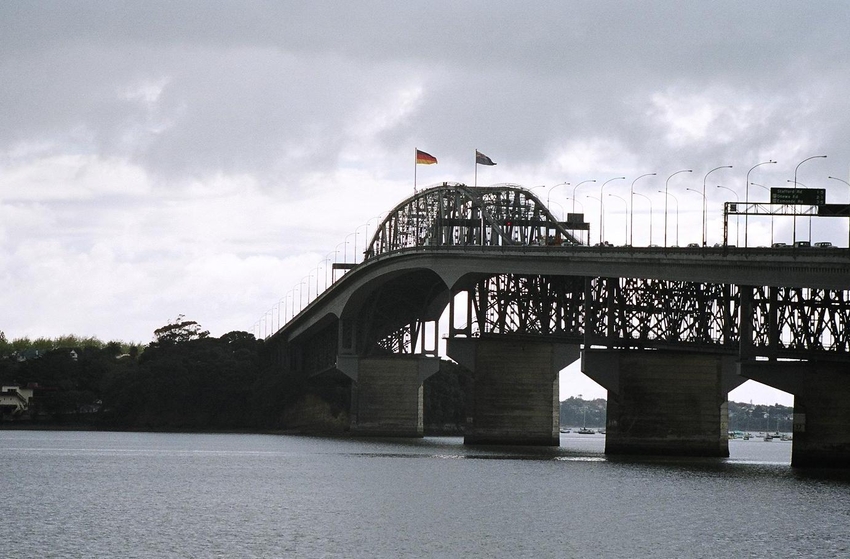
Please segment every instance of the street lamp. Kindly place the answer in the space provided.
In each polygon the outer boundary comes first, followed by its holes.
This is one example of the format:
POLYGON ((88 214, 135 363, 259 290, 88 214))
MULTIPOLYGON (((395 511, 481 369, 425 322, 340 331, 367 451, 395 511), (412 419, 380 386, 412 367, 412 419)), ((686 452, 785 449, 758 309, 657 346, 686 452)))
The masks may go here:
POLYGON ((576 190, 580 185, 588 182, 592 182, 594 183, 597 181, 594 179, 587 179, 589 180, 584 180, 578 183, 574 186, 572 197, 573 201, 573 213, 575 213, 576 190))
POLYGON ((652 203, 651 199, 647 196, 638 192, 634 192, 634 194, 642 197, 648 200, 650 208, 649 216, 650 220, 649 233, 649 239, 648 246, 652 246, 652 203))
POLYGON ((706 186, 706 180, 709 174, 720 169, 727 168, 732 168, 731 164, 726 166, 721 166, 714 168, 707 172, 704 178, 703 185, 703 225, 702 238, 703 246, 706 246, 706 215, 707 209, 706 186))
MULTIPOLYGON (((576 193, 577 188, 584 183, 591 182, 595 183, 597 179, 588 179, 579 182, 574 186, 572 196, 573 203, 572 208, 572 213, 575 213, 576 193)), ((588 233, 588 237, 587 242, 589 246, 589 231, 588 233)), ((583 205, 579 204, 582 206, 582 212, 584 214, 583 205)))
MULTIPOLYGON (((617 198, 623 201, 625 205, 626 210, 625 212, 628 216, 629 208, 628 203, 626 199, 618 195, 609 193, 608 196, 617 198)), ((628 245, 629 240, 628 236, 628 232, 624 227, 624 241, 625 245, 624 246, 628 245)))
POLYGON ((310 287, 310 279, 314 276, 311 274, 309 274, 302 279, 298 286, 299 292, 299 313, 303 308, 302 304, 303 302, 303 290, 301 290, 301 285, 307 285, 307 304, 311 303, 309 297, 310 287))
POLYGON ((630 189, 630 198, 629 203, 631 210, 629 218, 630 227, 629 238, 629 245, 632 245, 633 239, 633 210, 634 204, 633 200, 634 194, 634 184, 641 178, 648 176, 655 176, 657 173, 648 173, 639 176, 632 181, 630 189))
MULTIPOLYGON (((345 237, 344 256, 344 262, 347 263, 347 253, 348 239, 354 235, 356 235, 356 231, 345 237)), ((356 245, 353 250, 354 254, 354 258, 353 258, 355 265, 356 263, 356 245)), ((356 241, 356 236, 355 238, 355 243, 356 241)))
POLYGON ((568 182, 564 182, 554 185, 548 189, 547 194, 547 207, 550 203, 550 201, 551 191, 555 188, 559 186, 566 185, 570 185, 570 183, 568 182))
MULTIPOLYGON (((602 200, 590 195, 585 196, 590 199, 597 200, 600 204, 600 214, 602 217, 604 210, 604 204, 602 200)), ((602 230, 601 221, 600 219, 599 234, 599 246, 602 246, 603 237, 602 236, 602 230)))
POLYGON ((664 213, 664 243, 665 249, 667 246, 667 195, 669 182, 671 178, 677 174, 682 173, 689 172, 687 173, 694 172, 690 169, 683 169, 675 172, 668 177, 665 182, 665 189, 664 191, 665 195, 664 204, 665 202, 664 213))
MULTIPOLYGON (((817 158, 826 158, 826 155, 817 155, 815 156, 811 156, 799 162, 795 168, 794 179, 795 198, 796 197, 797 183, 797 176, 799 167, 804 163, 809 160, 817 158)), ((796 208, 794 217, 793 228, 792 240, 793 242, 792 247, 796 242, 796 221, 797 223, 796 208)))
MULTIPOLYGON (((667 247, 666 240, 666 217, 667 207, 666 200, 668 196, 673 198, 676 202, 676 229, 675 246, 678 247, 679 245, 679 203, 677 197, 672 194, 673 193, 663 192, 665 195, 665 248, 667 247)), ((662 193, 660 190, 657 192, 662 193)))
MULTIPOLYGON (((808 236, 809 242, 811 242, 812 234, 811 236, 812 223, 812 219, 811 214, 809 214, 808 227, 808 236)), ((810 188, 805 185, 805 184, 798 182, 797 182, 795 187, 796 189, 796 186, 802 187, 803 189, 807 189, 810 188)), ((792 182, 789 178, 786 182, 790 183, 792 182)))
MULTIPOLYGON (((608 180, 603 183, 600 188, 600 201, 603 197, 604 186, 610 182, 617 180, 625 180, 625 176, 621 177, 616 177, 608 180)), ((600 203, 600 235, 602 235, 604 231, 604 217, 602 209, 603 206, 601 202, 600 203)))
MULTIPOLYGON (((746 177, 745 200, 745 206, 748 206, 749 202, 748 192, 750 183, 749 176, 751 171, 758 167, 762 165, 769 164, 774 164, 777 162, 771 159, 767 161, 759 163, 754 166, 748 170, 746 177)), ((748 237, 747 233, 748 229, 748 215, 750 209, 746 208, 745 221, 745 247, 749 246, 748 245, 748 237)))
MULTIPOLYGON (((844 180, 836 177, 829 176, 828 178, 831 179, 839 181, 845 184, 849 187, 850 187, 850 182, 844 180)), ((848 248, 850 248, 850 225, 848 225, 848 248)))
MULTIPOLYGON (((770 246, 772 247, 774 243, 774 217, 773 210, 772 207, 770 211, 771 213, 771 237, 770 246)), ((770 188, 764 185, 753 182, 748 183, 753 186, 757 186, 768 192, 768 197, 770 194, 770 188)), ((745 225, 745 247, 746 245, 746 232, 747 230, 745 225)), ((745 223, 746 225, 746 218, 745 223)))
POLYGON ((831 179, 839 181, 847 185, 848 186, 850 186, 850 182, 844 180, 836 177, 830 176, 828 176, 828 179, 831 179))
MULTIPOLYGON (((705 205, 705 195, 704 195, 699 191, 695 189, 690 188, 686 188, 686 191, 690 191, 695 193, 703 197, 704 203, 705 205)), ((704 238, 702 247, 703 246, 704 248, 706 245, 706 241, 704 238)), ((705 216, 704 214, 703 217, 703 229, 705 226, 705 222, 704 224, 705 216)))
MULTIPOLYGON (((737 193, 732 189, 728 187, 721 185, 717 185, 717 187, 732 192, 735 196, 736 201, 736 205, 739 204, 739 197, 737 193)), ((740 216, 736 215, 736 248, 739 244, 739 217, 740 216)))

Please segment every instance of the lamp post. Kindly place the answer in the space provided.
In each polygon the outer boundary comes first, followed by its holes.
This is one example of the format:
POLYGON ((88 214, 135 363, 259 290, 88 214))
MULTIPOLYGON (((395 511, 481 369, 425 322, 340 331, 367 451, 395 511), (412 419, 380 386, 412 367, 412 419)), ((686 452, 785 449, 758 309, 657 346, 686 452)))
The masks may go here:
MULTIPOLYGON (((679 245, 679 203, 677 197, 671 193, 664 191, 665 197, 665 248, 667 247, 666 240, 666 215, 667 209, 666 198, 669 197, 673 198, 676 202, 676 229, 675 246, 678 247, 679 245)), ((660 190, 657 192, 662 193, 660 190)))
MULTIPOLYGON (((777 162, 771 159, 767 161, 759 163, 755 165, 749 169, 746 176, 745 199, 745 206, 748 206, 749 202, 749 198, 748 193, 750 182, 749 176, 751 171, 758 167, 762 165, 769 164, 774 164, 777 162)), ((749 246, 748 245, 748 218, 749 208, 745 208, 746 213, 745 216, 745 247, 749 246)))
MULTIPOLYGON (((772 247, 774 243, 774 218, 773 211, 771 208, 771 237, 770 246, 772 247)), ((770 188, 764 185, 750 181, 749 185, 757 186, 767 191, 769 196, 770 192, 770 188)), ((746 233, 747 229, 745 224, 745 247, 746 245, 746 233)), ((746 218, 745 223, 746 225, 746 218)))
MULTIPOLYGON (((363 238, 368 238, 368 229, 369 221, 356 227, 354 233, 354 263, 357 263, 357 237, 359 229, 365 227, 367 228, 363 238)), ((365 252, 366 248, 364 243, 364 248, 363 254, 365 259, 365 252)), ((365 243, 369 241, 367 240, 363 242, 365 243)))
MULTIPOLYGON (((811 243, 812 235, 812 221, 811 214, 809 214, 808 227, 808 238, 810 243, 811 243)), ((810 188, 805 185, 805 184, 798 182, 797 182, 795 187, 796 189, 796 186, 802 187, 803 189, 807 189, 810 188)), ((790 179, 786 181, 790 183, 792 182, 790 179)))
POLYGON ((564 216, 565 211, 564 207, 559 203, 555 202, 552 202, 549 204, 554 205, 561 209, 561 213, 562 221, 564 216))
POLYGON ((704 247, 706 244, 706 219, 707 209, 706 186, 706 181, 709 174, 720 169, 727 168, 732 168, 731 164, 724 166, 719 166, 708 171, 705 175, 703 183, 703 221, 702 242, 704 247))
POLYGON ((555 185, 554 185, 548 189, 547 194, 547 206, 549 205, 550 201, 551 191, 558 186, 569 185, 571 184, 568 182, 563 182, 555 185))
MULTIPOLYGON (((572 213, 575 213, 576 193, 577 188, 584 183, 591 182, 595 183, 597 179, 588 179, 579 182, 574 186, 572 194, 573 205, 572 206, 572 213)), ((582 206, 582 213, 584 213, 583 205, 579 204, 582 206)), ((587 242, 589 246, 589 232, 587 242)))
MULTIPOLYGON (((628 215, 629 210, 629 206, 627 200, 619 195, 609 193, 608 196, 617 198, 623 201, 626 209, 625 214, 628 215)), ((624 246, 628 244, 629 240, 628 236, 628 232, 624 227, 624 246)))
MULTIPOLYGON (((600 215, 602 216, 604 212, 604 204, 602 200, 590 195, 585 196, 590 199, 597 200, 600 204, 600 215)), ((603 242, 601 221, 600 219, 599 234, 599 246, 602 246, 602 242, 603 242)))
POLYGON ((649 239, 648 246, 652 246, 652 204, 651 199, 647 196, 638 192, 634 192, 634 194, 642 197, 648 200, 650 208, 649 217, 649 224, 650 222, 649 231, 649 239))
MULTIPOLYGON (((344 256, 344 262, 347 263, 347 249, 348 243, 349 245, 348 239, 353 236, 356 235, 356 231, 345 237, 344 256)), ((353 258, 355 265, 356 263, 356 245, 353 250, 354 254, 354 258, 353 258)), ((356 238, 355 236, 355 240, 356 242, 356 238)))
MULTIPOLYGON (((717 188, 723 189, 732 192, 735 196, 736 200, 736 204, 739 204, 739 197, 737 193, 732 189, 728 187, 721 185, 717 185, 717 188)), ((740 216, 736 215, 736 248, 739 244, 739 217, 740 216)))
POLYGON ((625 180, 625 176, 621 177, 616 177, 608 180, 603 183, 600 188, 600 235, 604 235, 604 217, 602 209, 603 205, 601 201, 603 197, 604 186, 610 182, 617 180, 625 180))
POLYGON ((314 276, 311 274, 309 274, 302 279, 298 286, 299 290, 299 313, 303 308, 302 304, 303 302, 303 290, 301 290, 301 285, 307 285, 307 304, 309 304, 310 300, 309 301, 310 279, 314 276))
POLYGON ((648 176, 655 176, 657 173, 648 173, 639 176, 631 182, 630 192, 629 207, 631 208, 631 212, 629 216, 629 222, 630 226, 629 233, 629 240, 628 244, 632 246, 633 238, 633 210, 634 204, 633 200, 634 194, 634 186, 637 181, 641 178, 648 176))
POLYGON ((664 191, 665 195, 664 204, 665 202, 664 213, 664 243, 665 249, 667 246, 667 228, 668 230, 667 221, 667 195, 669 182, 671 178, 677 174, 682 173, 688 172, 689 173, 694 171, 690 169, 683 169, 675 172, 668 177, 665 182, 665 189, 664 191))
MULTIPOLYGON (((698 190, 691 188, 686 188, 686 191, 690 191, 695 193, 703 197, 703 202, 705 205, 705 195, 704 195, 698 190)), ((702 247, 703 246, 705 248, 707 239, 704 238, 702 247)), ((705 219, 704 216, 703 219, 705 219)))
MULTIPOLYGON (((844 180, 836 177, 830 176, 827 178, 839 181, 845 184, 849 187, 850 187, 850 182, 844 180)), ((847 223, 849 223, 848 228, 848 247, 850 250, 850 222, 847 223)))
POLYGON ((581 185, 588 182, 592 182, 594 183, 597 181, 594 179, 587 179, 589 180, 584 180, 578 183, 574 186, 572 195, 573 203, 573 213, 575 213, 576 189, 581 185))
MULTIPOLYGON (((798 184, 797 179, 798 170, 801 165, 807 161, 817 158, 826 158, 826 155, 818 155, 814 156, 811 156, 799 162, 795 168, 794 179, 794 186, 795 192, 797 189, 798 184)), ((793 226, 792 243, 792 247, 796 242, 796 225, 797 221, 796 210, 795 211, 793 226)))

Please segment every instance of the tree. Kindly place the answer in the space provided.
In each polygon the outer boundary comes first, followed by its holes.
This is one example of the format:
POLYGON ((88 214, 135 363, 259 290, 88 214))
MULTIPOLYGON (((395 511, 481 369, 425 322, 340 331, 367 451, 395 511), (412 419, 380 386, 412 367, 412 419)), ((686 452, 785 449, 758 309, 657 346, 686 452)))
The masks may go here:
POLYGON ((174 321, 154 331, 155 341, 154 343, 158 345, 171 345, 199 339, 206 339, 209 335, 209 331, 203 330, 201 326, 195 321, 184 320, 185 316, 180 314, 174 321))

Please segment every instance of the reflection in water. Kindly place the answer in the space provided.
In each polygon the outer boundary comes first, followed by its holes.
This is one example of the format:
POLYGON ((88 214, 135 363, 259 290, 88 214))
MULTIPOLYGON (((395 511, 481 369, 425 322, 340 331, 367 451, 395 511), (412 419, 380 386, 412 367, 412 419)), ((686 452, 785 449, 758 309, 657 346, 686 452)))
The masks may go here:
POLYGON ((459 438, 429 438, 418 440, 350 439, 263 435, 206 435, 0 431, 0 460, 4 481, 0 496, 4 533, 16 535, 5 540, 5 556, 244 557, 550 556, 555 557, 847 557, 850 546, 848 500, 850 485, 845 472, 798 471, 790 469, 790 443, 730 441, 731 459, 686 459, 604 456, 604 437, 563 434, 561 447, 466 447, 459 438))

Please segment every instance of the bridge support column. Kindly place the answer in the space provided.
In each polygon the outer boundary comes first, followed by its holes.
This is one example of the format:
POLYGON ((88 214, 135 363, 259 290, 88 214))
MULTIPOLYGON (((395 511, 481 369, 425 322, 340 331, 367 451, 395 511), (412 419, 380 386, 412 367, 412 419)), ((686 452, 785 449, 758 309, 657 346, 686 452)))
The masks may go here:
POLYGON ((488 444, 557 446, 559 442, 559 405, 558 372, 579 357, 579 347, 564 344, 479 338, 449 338, 447 345, 448 355, 473 372, 473 386, 465 428, 464 444, 488 444))
POLYGON ((680 352, 601 350, 590 349, 582 352, 582 371, 608 390, 608 400, 605 453, 610 454, 646 454, 680 456, 728 457, 728 392, 746 380, 737 376, 735 357, 680 352))
POLYGON ((805 361, 789 362, 763 361, 749 361, 740 363, 742 376, 790 393, 794 394, 793 436, 791 465, 795 467, 829 467, 850 468, 850 366, 843 364, 805 361))
POLYGON ((363 358, 356 356, 340 355, 337 359, 337 368, 355 381, 352 388, 351 431, 357 434, 370 436, 423 437, 423 381, 439 370, 439 358, 402 355, 363 358))

